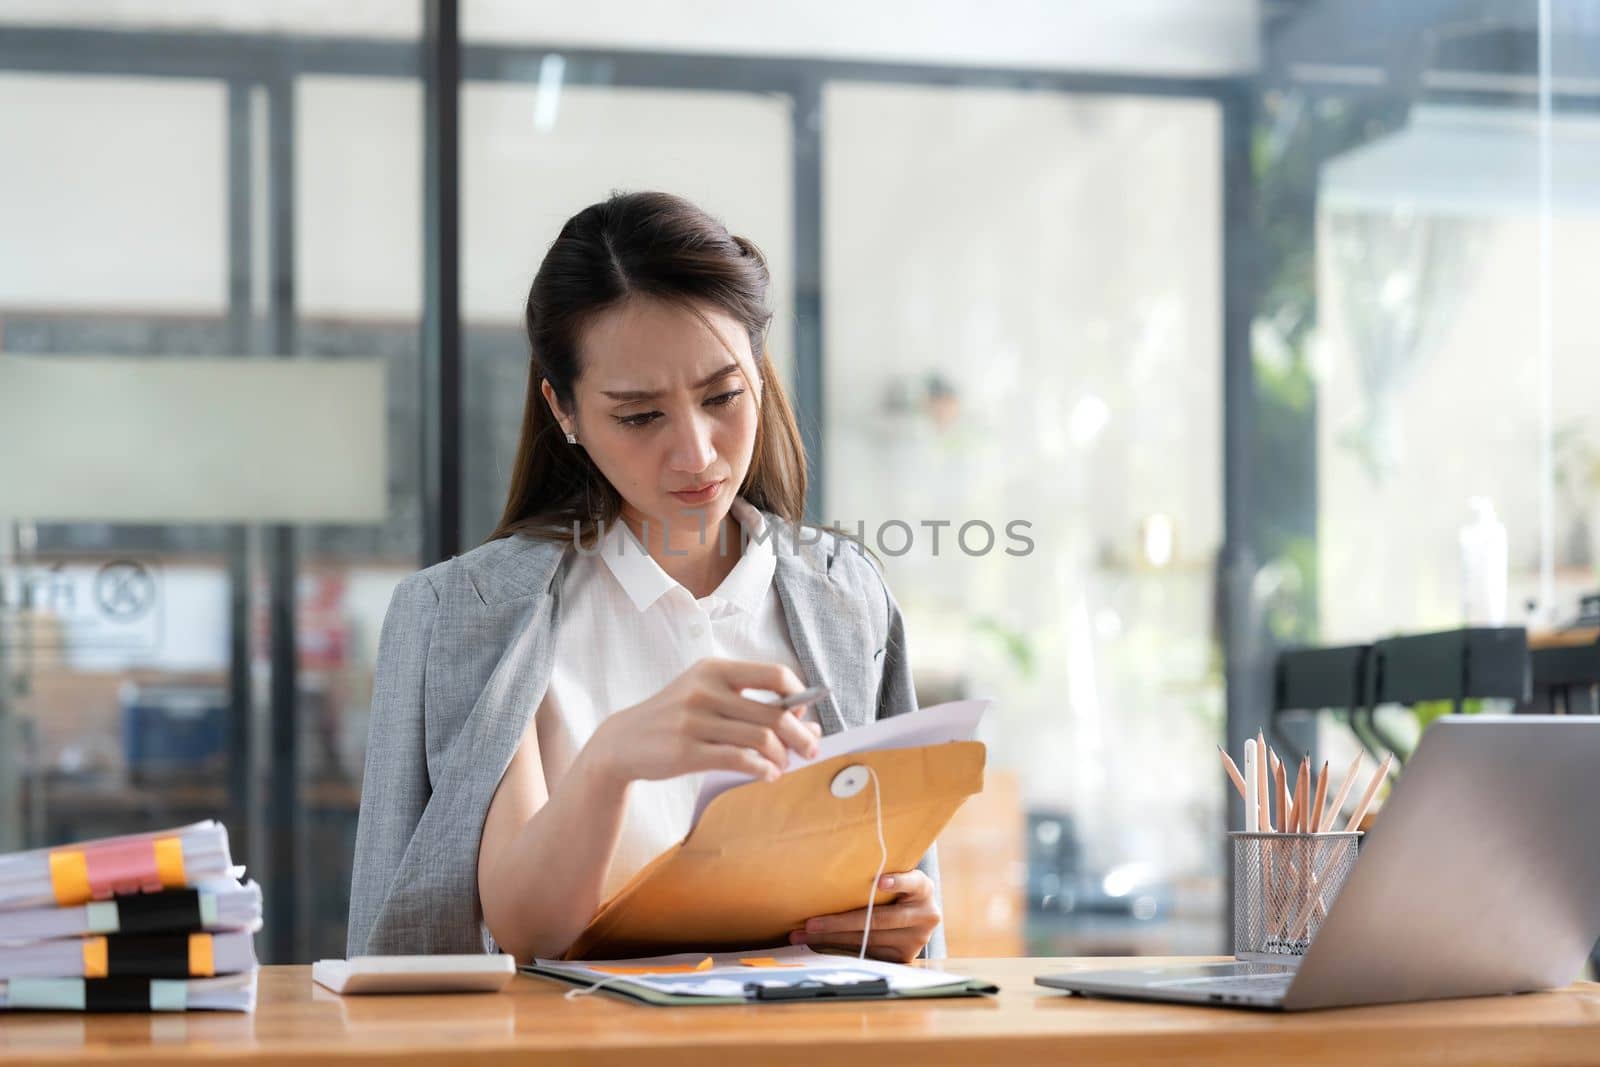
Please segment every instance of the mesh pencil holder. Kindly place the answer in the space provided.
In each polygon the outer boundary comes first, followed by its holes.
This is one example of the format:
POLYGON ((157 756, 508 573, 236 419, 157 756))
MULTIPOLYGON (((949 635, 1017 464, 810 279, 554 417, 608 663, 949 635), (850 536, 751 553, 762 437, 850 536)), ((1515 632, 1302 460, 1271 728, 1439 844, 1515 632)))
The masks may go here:
POLYGON ((1360 832, 1307 833, 1267 833, 1231 832, 1234 869, 1234 949, 1238 959, 1271 962, 1304 956, 1356 861, 1360 832))

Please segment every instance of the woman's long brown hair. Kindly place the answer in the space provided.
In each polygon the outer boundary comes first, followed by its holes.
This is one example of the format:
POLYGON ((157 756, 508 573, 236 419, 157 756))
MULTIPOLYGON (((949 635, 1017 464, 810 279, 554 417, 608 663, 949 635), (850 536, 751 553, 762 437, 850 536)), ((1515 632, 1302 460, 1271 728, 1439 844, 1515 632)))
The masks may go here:
POLYGON ((524 313, 531 355, 524 415, 506 506, 490 541, 518 534, 571 543, 575 535, 588 545, 600 524, 610 528, 621 515, 622 499, 580 445, 568 444, 539 387, 547 378, 564 411, 576 411, 574 386, 582 372, 579 340, 592 318, 637 294, 675 303, 702 317, 705 308, 721 309, 746 328, 760 381, 761 398, 752 461, 738 493, 754 506, 801 525, 807 486, 806 460, 799 430, 785 391, 766 354, 765 335, 772 316, 766 300, 771 278, 765 258, 755 245, 686 200, 663 192, 618 193, 577 213, 562 228, 533 278, 524 313))

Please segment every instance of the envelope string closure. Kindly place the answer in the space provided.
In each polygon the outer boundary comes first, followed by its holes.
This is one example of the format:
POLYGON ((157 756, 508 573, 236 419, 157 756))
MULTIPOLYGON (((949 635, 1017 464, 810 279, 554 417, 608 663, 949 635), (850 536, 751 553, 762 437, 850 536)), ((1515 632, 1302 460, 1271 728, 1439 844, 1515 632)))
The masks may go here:
POLYGON ((879 882, 883 876, 887 863, 887 852, 883 829, 880 781, 875 771, 869 764, 865 768, 873 787, 875 824, 880 853, 880 864, 869 886, 862 942, 858 959, 865 959, 870 935, 875 898, 879 882))

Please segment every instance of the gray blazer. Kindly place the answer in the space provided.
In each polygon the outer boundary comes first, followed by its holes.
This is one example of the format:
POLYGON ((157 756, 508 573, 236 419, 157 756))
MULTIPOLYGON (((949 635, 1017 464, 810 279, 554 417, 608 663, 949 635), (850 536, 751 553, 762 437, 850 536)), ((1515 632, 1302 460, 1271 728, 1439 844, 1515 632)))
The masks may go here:
MULTIPOLYGON (((562 575, 575 550, 558 542, 515 536, 491 542, 406 578, 396 589, 383 624, 374 687, 353 870, 348 928, 348 955, 492 952, 476 886, 480 834, 492 797, 551 678, 562 575)), ((824 731, 830 733, 917 709, 900 610, 874 563, 859 547, 829 531, 802 529, 763 511, 777 539, 775 583, 806 684, 828 684, 832 694, 815 706, 824 731)), ((928 957, 945 956, 942 925, 927 948, 928 957)), ((931 850, 920 866, 938 883, 936 854, 931 850)))

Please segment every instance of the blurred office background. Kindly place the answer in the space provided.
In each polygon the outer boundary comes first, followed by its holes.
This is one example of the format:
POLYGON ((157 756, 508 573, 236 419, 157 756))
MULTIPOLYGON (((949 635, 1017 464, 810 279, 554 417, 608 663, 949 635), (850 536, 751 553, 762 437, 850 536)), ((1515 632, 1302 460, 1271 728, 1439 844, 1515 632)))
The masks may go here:
MULTIPOLYGON (((5 0, 0 13, 0 369, 147 360, 210 367, 217 405, 238 404, 232 365, 269 361, 305 402, 228 468, 172 464, 178 491, 131 504, 110 486, 0 485, 0 848, 222 817, 267 893, 269 962, 341 955, 372 673, 384 607, 404 574, 482 541, 500 512, 528 367, 518 318, 528 281, 563 219, 614 189, 667 188, 699 202, 765 249, 774 269, 772 357, 790 380, 814 465, 810 520, 865 526, 904 608, 921 702, 988 694, 989 785, 943 839, 951 951, 958 955, 1212 952, 1226 945, 1225 787, 1214 746, 1265 721, 1273 649, 1459 624, 1458 532, 1472 496, 1490 497, 1509 532, 1512 621, 1556 627, 1600 581, 1600 333, 1591 263, 1600 252, 1600 5, 1596 0, 1140 0, 1128 3, 616 3, 5 0), (335 489, 311 503, 273 486, 314 425, 334 434, 309 457, 335 489), (1033 546, 1018 556, 1006 525, 1020 519, 1033 546)), ((1343 753, 1351 742, 1327 722, 1303 743, 1343 753)), ((70 429, 76 395, 43 398, 70 429)), ((14 441, 11 477, 30 462, 14 441)))

